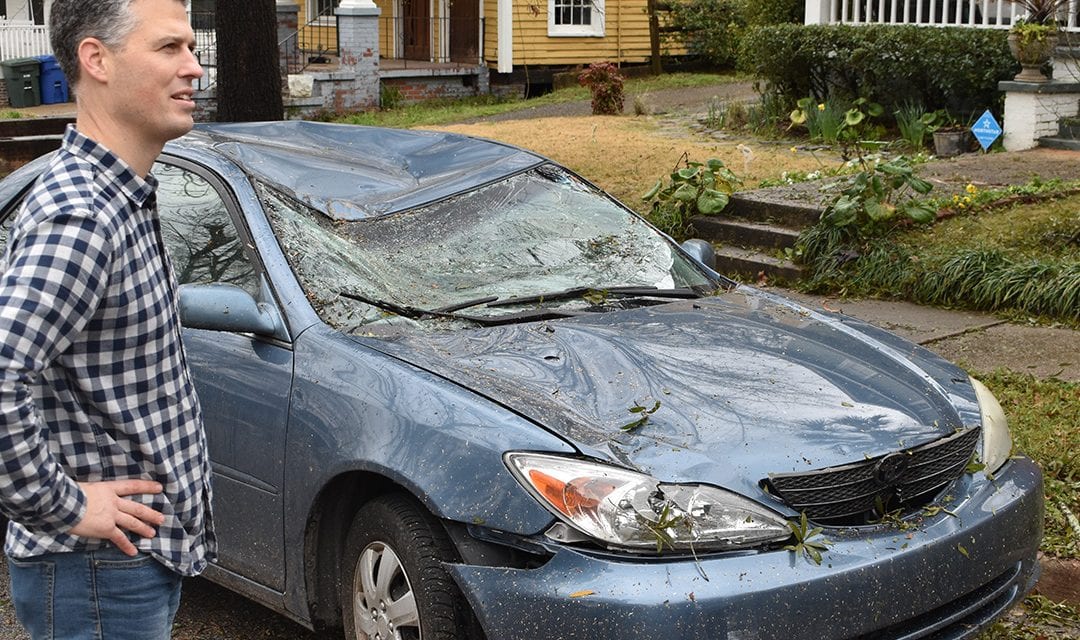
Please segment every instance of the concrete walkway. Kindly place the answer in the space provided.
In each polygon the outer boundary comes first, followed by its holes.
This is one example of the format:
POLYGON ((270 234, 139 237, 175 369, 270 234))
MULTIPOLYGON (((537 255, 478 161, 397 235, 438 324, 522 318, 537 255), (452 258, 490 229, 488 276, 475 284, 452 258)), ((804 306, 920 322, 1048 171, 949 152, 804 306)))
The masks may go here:
POLYGON ((978 371, 990 371, 1003 367, 1021 373, 1029 373, 1038 378, 1056 378, 1072 382, 1080 382, 1080 331, 1065 328, 1045 327, 1012 323, 985 313, 920 306, 909 302, 865 299, 842 299, 834 297, 808 295, 790 290, 773 288, 776 292, 800 301, 812 308, 844 313, 901 335, 928 348, 951 361, 966 365, 978 371))

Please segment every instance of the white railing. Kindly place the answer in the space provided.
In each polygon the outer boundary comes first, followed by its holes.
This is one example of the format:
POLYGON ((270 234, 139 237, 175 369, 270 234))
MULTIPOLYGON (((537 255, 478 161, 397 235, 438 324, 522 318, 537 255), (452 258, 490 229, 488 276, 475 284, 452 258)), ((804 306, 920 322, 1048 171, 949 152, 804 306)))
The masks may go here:
MULTIPOLYGON (((1023 9, 1018 4, 1004 0, 806 0, 806 24, 910 24, 926 26, 951 26, 1008 29, 1014 21, 1024 15, 1023 9)), ((1059 16, 1059 21, 1065 31, 1080 32, 1077 15, 1080 10, 1080 0, 1069 0, 1059 16)))
POLYGON ((49 41, 48 30, 46 26, 27 23, 0 21, 0 60, 29 57, 51 54, 52 50, 49 41))

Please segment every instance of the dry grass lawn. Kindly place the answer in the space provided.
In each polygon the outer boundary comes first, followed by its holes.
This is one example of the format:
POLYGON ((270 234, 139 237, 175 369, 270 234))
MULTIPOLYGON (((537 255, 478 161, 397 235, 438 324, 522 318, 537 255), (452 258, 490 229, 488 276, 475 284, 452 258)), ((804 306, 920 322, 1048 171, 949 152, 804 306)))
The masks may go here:
POLYGON ((764 142, 750 138, 717 140, 691 130, 687 121, 674 121, 648 116, 588 116, 584 117, 562 117, 447 125, 429 128, 500 140, 537 152, 567 166, 600 186, 631 207, 642 211, 640 196, 659 179, 669 174, 685 154, 691 161, 702 161, 715 157, 721 160, 744 181, 744 188, 755 188, 761 180, 780 178, 785 171, 814 171, 824 167, 836 167, 840 162, 835 154, 818 152, 818 159, 806 151, 792 152, 790 142, 764 142))

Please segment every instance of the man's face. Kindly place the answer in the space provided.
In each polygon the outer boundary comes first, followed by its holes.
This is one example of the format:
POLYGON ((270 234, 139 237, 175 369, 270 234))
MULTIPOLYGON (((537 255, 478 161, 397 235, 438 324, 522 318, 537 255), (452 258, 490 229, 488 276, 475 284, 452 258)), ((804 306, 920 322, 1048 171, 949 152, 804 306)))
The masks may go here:
POLYGON ((128 36, 122 47, 110 50, 112 66, 108 88, 113 115, 126 132, 140 143, 163 144, 190 131, 193 125, 192 115, 194 108, 192 82, 202 76, 202 70, 193 54, 194 35, 189 23, 184 4, 175 0, 134 0, 132 10, 136 18, 136 27, 128 36))

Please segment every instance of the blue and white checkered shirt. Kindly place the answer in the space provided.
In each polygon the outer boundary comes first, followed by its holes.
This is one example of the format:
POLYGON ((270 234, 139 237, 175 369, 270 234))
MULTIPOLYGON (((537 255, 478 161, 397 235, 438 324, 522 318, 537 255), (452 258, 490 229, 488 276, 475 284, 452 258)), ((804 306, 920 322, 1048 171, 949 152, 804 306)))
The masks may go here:
POLYGON ((4 550, 13 558, 26 558, 50 552, 91 550, 109 543, 66 534, 83 516, 87 502, 77 482, 139 478, 161 482, 164 494, 131 496, 166 515, 154 538, 130 537, 137 546, 182 575, 196 575, 216 553, 210 513, 210 469, 200 407, 185 360, 178 317, 175 277, 161 238, 152 175, 144 180, 113 153, 69 127, 59 152, 30 193, 10 232, 0 284, 0 505, 11 520, 4 550))

